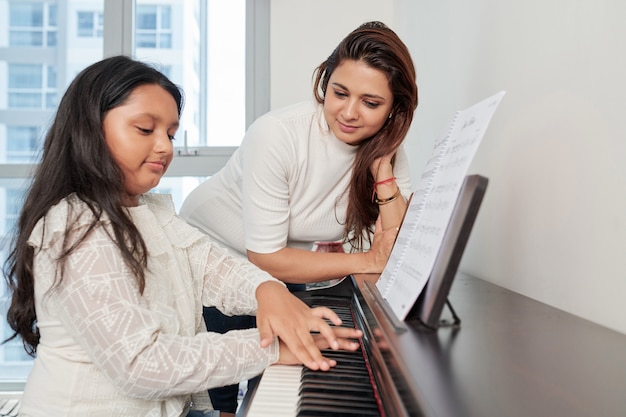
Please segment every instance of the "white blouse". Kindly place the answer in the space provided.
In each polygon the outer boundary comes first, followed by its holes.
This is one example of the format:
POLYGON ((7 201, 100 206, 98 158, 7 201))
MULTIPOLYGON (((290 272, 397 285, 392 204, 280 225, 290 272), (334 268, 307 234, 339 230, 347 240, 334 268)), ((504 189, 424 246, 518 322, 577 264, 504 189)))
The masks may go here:
POLYGON ((278 345, 276 341, 268 349, 260 348, 258 329, 234 331, 224 335, 206 332, 202 316, 202 305, 213 306, 230 315, 255 314, 257 307, 255 291, 259 284, 273 278, 247 261, 234 258, 203 234, 176 216, 171 198, 164 195, 148 194, 143 196, 141 205, 128 209, 147 246, 149 255, 145 289, 141 296, 135 279, 109 236, 110 224, 106 219, 74 250, 61 271, 56 260, 62 252, 65 229, 70 226, 70 244, 84 232, 93 217, 87 206, 73 195, 52 208, 36 226, 29 240, 35 251, 34 266, 37 323, 41 336, 34 365, 23 394, 20 416, 180 416, 186 413, 193 393, 204 392, 209 388, 233 383, 253 377, 278 359, 278 345), (55 277, 62 275, 61 283, 53 287, 55 277))

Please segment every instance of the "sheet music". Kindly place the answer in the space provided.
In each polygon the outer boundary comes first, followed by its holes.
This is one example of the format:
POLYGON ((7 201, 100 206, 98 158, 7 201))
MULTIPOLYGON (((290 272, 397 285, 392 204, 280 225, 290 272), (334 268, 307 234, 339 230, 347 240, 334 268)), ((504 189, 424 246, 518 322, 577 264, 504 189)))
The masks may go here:
POLYGON ((501 91, 493 96, 480 102, 465 110, 457 112, 451 125, 447 132, 435 142, 433 151, 407 209, 404 221, 386 267, 377 283, 377 287, 399 319, 403 321, 423 289, 431 273, 448 224, 465 177, 477 149, 496 109, 505 93, 501 91))
POLYGON ((390 288, 402 265, 402 260, 405 256, 412 236, 418 225, 418 221, 420 213, 424 205, 426 197, 429 194, 432 187, 434 176, 438 169, 449 143, 450 128, 445 133, 440 136, 435 142, 431 156, 427 162, 418 184, 413 193, 410 201, 400 230, 386 266, 377 282, 377 286, 384 298, 389 293, 390 288))

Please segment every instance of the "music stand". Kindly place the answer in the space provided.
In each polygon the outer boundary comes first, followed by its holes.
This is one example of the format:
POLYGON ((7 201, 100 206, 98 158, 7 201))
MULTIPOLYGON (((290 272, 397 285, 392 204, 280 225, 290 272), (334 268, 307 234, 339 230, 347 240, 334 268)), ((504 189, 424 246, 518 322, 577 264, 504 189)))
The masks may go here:
POLYGON ((459 325, 460 321, 447 298, 453 281, 455 277, 466 245, 488 184, 488 178, 478 175, 470 175, 465 178, 448 225, 431 274, 425 286, 405 320, 418 320, 428 328, 435 329, 443 325, 459 325), (453 323, 440 320, 444 304, 447 304, 454 318, 453 323))

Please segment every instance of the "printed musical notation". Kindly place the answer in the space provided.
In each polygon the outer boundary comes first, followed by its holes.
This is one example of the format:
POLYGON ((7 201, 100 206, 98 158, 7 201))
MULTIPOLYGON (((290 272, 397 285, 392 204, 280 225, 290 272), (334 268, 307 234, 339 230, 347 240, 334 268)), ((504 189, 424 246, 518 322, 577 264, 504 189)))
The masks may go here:
POLYGON ((432 154, 428 160, 411 199, 395 244, 387 264, 377 283, 377 287, 400 321, 404 319, 422 291, 431 273, 464 179, 478 147, 497 107, 506 92, 502 91, 462 111, 457 112, 448 130, 435 141, 432 154))

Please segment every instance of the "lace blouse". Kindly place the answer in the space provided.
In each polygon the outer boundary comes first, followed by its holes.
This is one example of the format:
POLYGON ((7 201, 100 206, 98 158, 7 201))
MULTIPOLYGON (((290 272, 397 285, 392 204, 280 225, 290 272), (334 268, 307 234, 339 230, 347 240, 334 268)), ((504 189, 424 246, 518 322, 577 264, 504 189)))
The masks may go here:
POLYGON ((36 358, 23 395, 20 416, 180 416, 186 413, 191 400, 191 394, 253 377, 278 359, 278 342, 266 349, 260 347, 258 329, 234 331, 224 335, 206 332, 202 316, 202 305, 213 306, 230 315, 254 314, 257 308, 255 290, 259 284, 273 278, 247 261, 234 258, 176 215, 171 198, 164 195, 148 194, 142 197, 142 204, 128 209, 147 246, 149 256, 144 293, 140 295, 137 283, 109 236, 110 225, 105 219, 72 253, 65 264, 60 283, 54 287, 55 277, 61 274, 57 260, 61 252, 66 228, 70 227, 70 243, 85 231, 93 216, 86 205, 74 196, 68 197, 52 208, 34 229, 29 242, 34 248, 35 293, 37 322, 41 335, 36 358))

